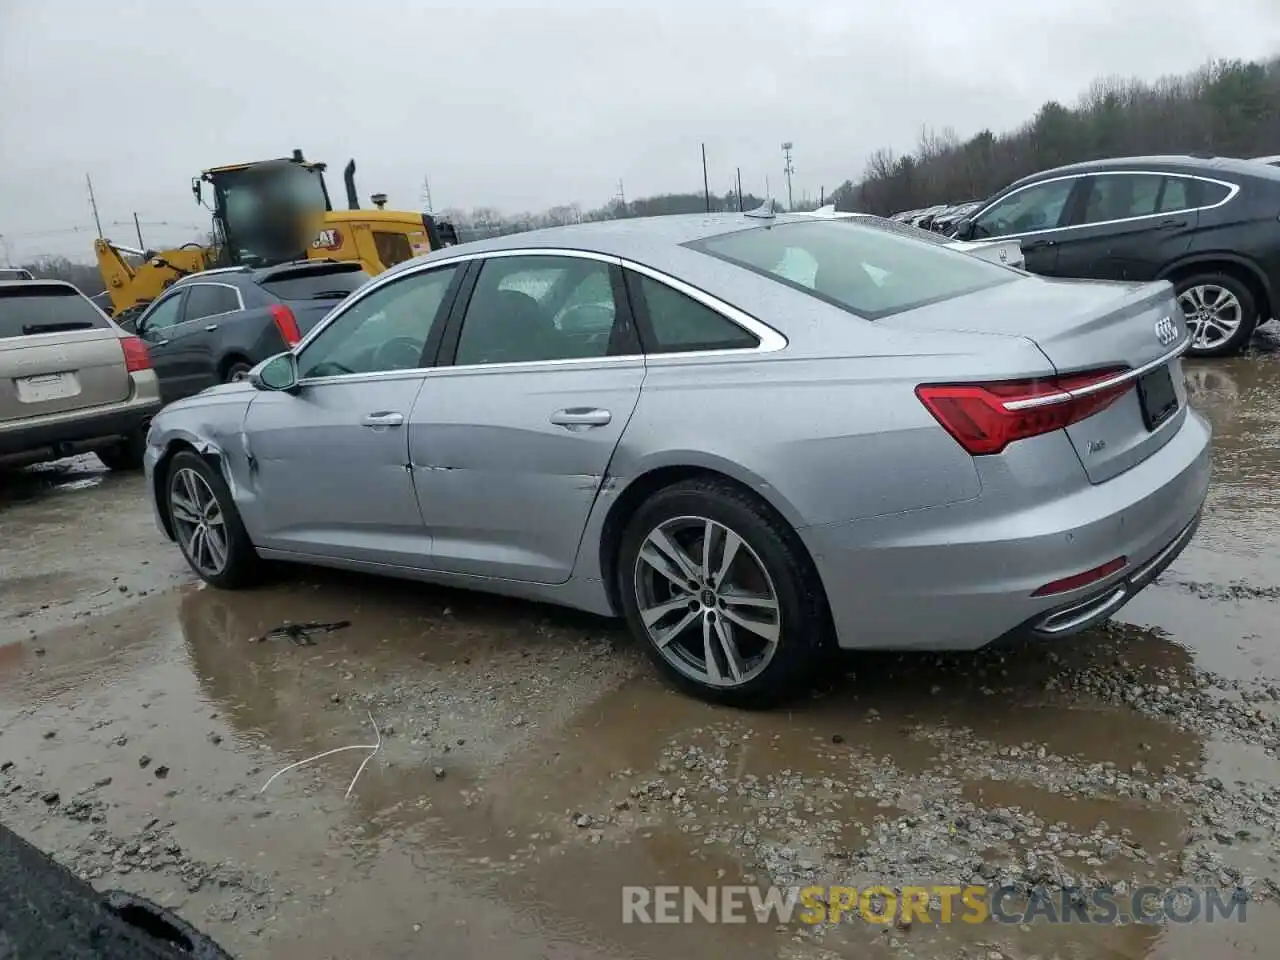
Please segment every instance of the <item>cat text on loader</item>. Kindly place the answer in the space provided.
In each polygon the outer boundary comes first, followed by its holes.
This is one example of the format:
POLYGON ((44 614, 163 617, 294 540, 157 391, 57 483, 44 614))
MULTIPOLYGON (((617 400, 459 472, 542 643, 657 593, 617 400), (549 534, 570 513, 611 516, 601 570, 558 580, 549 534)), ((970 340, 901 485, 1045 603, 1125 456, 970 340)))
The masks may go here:
POLYGON ((96 258, 117 319, 133 314, 182 276, 217 267, 270 265, 304 259, 359 261, 372 276, 404 260, 458 242, 453 226, 420 212, 386 210, 385 194, 373 194, 374 209, 360 210, 354 180, 355 162, 349 162, 344 173, 348 210, 334 210, 324 178, 325 164, 305 160, 300 150, 294 150, 292 157, 210 168, 191 181, 196 201, 212 207, 212 245, 189 244, 160 252, 135 250, 102 238, 95 241, 96 258))

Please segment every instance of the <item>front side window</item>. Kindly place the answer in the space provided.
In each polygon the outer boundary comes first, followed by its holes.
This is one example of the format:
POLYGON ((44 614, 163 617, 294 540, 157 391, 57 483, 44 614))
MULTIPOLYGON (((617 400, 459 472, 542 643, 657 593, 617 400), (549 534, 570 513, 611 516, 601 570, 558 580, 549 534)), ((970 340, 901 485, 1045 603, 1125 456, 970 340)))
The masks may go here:
POLYGON ((351 306, 326 327, 299 354, 299 376, 303 379, 414 369, 422 367, 425 346, 435 326, 443 321, 447 294, 460 267, 454 265, 408 276, 377 289, 351 306))
POLYGON ((617 314, 608 263, 590 259, 552 256, 495 257, 484 263, 464 316, 455 359, 457 365, 508 363, 597 358, 609 355, 617 314))
POLYGON ((179 321, 183 294, 178 292, 161 301, 148 313, 141 320, 139 326, 148 332, 164 329, 173 325, 179 321))
POLYGON ((880 228, 874 221, 858 222, 815 221, 754 228, 695 241, 687 246, 765 275, 869 320, 1020 279, 1022 275, 965 253, 902 235, 899 230, 880 228))
POLYGON ((1033 185, 1017 191, 1000 200, 974 220, 974 239, 993 238, 1056 228, 1060 225, 1070 193, 1078 181, 1074 177, 1033 185))

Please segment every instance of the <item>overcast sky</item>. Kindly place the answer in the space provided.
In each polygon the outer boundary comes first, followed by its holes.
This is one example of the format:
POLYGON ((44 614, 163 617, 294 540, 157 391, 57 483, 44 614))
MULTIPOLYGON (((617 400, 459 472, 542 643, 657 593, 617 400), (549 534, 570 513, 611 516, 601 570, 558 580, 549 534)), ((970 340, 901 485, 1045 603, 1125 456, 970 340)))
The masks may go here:
POLYGON ((204 4, 134 0, 0 0, 0 260, 54 252, 89 259, 93 231, 84 181, 90 172, 108 236, 130 243, 135 210, 151 246, 188 239, 208 220, 189 193, 190 178, 205 166, 287 154, 295 146, 331 165, 330 192, 340 196, 341 166, 355 156, 361 197, 384 190, 395 207, 421 209, 423 176, 429 176, 435 207, 492 205, 510 213, 575 202, 591 208, 609 200, 622 180, 627 197, 701 188, 700 143, 706 141, 712 191, 727 191, 740 164, 744 188, 785 197, 780 143, 793 140, 796 195, 858 178, 868 153, 881 145, 909 150, 923 125, 952 126, 961 136, 1020 125, 1049 97, 1072 103, 1098 74, 1157 76, 1194 69, 1212 57, 1258 57, 1280 52, 1280 2, 1273 0, 925 0, 885 4, 864 0, 542 0, 459 0, 446 5, 430 0, 225 0, 204 4))

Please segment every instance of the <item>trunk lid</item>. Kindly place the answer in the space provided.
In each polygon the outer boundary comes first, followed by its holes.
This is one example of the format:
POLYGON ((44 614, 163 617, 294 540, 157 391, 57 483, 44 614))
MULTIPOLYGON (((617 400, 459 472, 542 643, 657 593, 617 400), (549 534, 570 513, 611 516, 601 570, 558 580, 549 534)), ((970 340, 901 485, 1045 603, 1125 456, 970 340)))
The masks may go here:
POLYGON ((1091 482, 1099 484, 1138 464, 1165 444, 1185 417, 1186 396, 1180 359, 1159 362, 1187 340, 1186 324, 1168 283, 1125 283, 1029 278, 883 319, 879 323, 902 329, 1017 335, 1033 340, 1061 375, 1111 368, 1144 371, 1132 388, 1104 410, 1065 429, 1091 482))
POLYGON ((87 408, 126 400, 131 392, 131 383, 118 333, 102 313, 73 287, 29 281, 0 288, 0 421, 12 421, 87 408))

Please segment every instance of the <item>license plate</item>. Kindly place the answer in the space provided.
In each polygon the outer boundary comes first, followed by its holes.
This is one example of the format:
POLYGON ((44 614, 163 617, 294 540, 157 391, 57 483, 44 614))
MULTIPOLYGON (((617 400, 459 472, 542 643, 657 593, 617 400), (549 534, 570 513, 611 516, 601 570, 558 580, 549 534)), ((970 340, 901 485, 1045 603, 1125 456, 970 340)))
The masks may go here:
POLYGON ((65 398, 76 395, 80 390, 74 374, 59 373, 21 378, 15 380, 19 402, 36 403, 65 398))
POLYGON ((1138 380, 1137 386, 1143 420, 1148 430, 1154 430, 1177 411, 1179 404, 1171 375, 1167 365, 1145 375, 1138 380))

